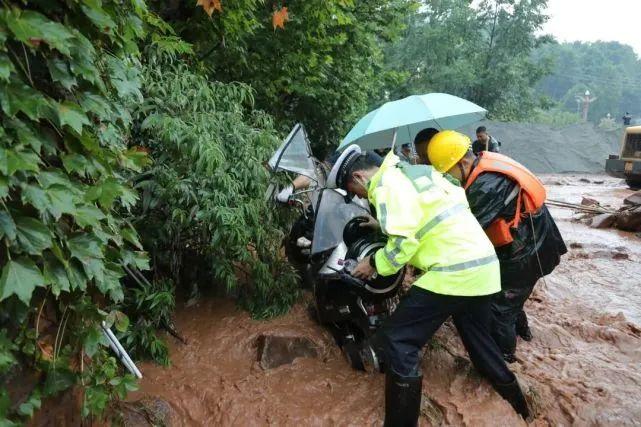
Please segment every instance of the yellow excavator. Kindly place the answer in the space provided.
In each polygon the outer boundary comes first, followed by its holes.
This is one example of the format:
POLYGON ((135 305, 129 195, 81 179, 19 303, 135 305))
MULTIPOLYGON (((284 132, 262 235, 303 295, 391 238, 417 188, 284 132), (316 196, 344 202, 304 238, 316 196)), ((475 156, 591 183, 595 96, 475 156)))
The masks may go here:
POLYGON ((630 188, 635 189, 641 189, 641 126, 630 126, 625 129, 621 145, 620 153, 617 155, 610 155, 606 162, 605 170, 608 175, 619 178, 624 179, 630 188))

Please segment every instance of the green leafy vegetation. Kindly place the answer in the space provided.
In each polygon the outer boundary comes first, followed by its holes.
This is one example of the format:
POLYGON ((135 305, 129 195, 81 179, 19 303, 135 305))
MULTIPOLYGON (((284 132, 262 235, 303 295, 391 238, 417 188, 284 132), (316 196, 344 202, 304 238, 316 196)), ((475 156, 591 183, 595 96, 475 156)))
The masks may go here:
POLYGON ((158 2, 157 7, 160 14, 171 23, 178 34, 193 43, 197 55, 208 67, 208 75, 214 80, 225 82, 242 82, 252 86, 256 107, 272 115, 279 130, 285 134, 295 122, 304 122, 317 154, 322 158, 324 152, 336 146, 349 129, 369 108, 372 100, 379 101, 385 89, 385 85, 396 81, 397 72, 385 70, 382 46, 399 36, 407 16, 415 11, 419 3, 414 0, 296 0, 287 2, 289 17, 283 30, 274 28, 272 20, 274 3, 255 0, 242 0, 231 2, 222 1, 222 13, 215 12, 210 19, 201 8, 194 9, 193 4, 188 2, 158 2))
POLYGON ((99 325, 114 305, 123 300, 124 292, 120 279, 125 275, 124 268, 134 259, 144 259, 146 254, 122 236, 136 237, 136 232, 126 218, 137 199, 127 177, 144 166, 147 158, 127 149, 131 119, 127 105, 140 99, 137 46, 146 12, 141 3, 87 2, 34 2, 27 8, 17 3, 4 3, 0 13, 0 234, 2 240, 0 290, 0 420, 7 425, 28 419, 41 406, 41 400, 79 382, 85 383, 85 414, 100 414, 112 396, 122 396, 124 390, 133 388, 132 378, 116 369, 116 360, 106 351, 99 325), (31 369, 42 379, 33 383, 28 393, 14 402, 8 399, 7 386, 13 381, 20 381, 20 369, 31 369), (78 361, 87 368, 78 369, 78 361))
POLYGON ((136 140, 154 159, 153 166, 136 179, 136 187, 141 191, 141 203, 134 223, 143 237, 143 245, 150 251, 157 274, 164 274, 177 284, 192 285, 221 284, 230 292, 235 292, 256 317, 281 313, 288 308, 296 297, 296 276, 281 254, 282 222, 273 206, 264 200, 268 176, 263 164, 280 142, 273 128, 271 118, 253 107, 253 91, 246 85, 208 81, 204 75, 192 71, 187 63, 151 55, 143 73, 145 102, 139 106, 136 116, 140 124, 136 140))
POLYGON ((123 317, 128 324, 129 318, 134 319, 134 323, 128 327, 117 328, 123 338, 122 343, 128 350, 131 356, 136 359, 149 359, 165 365, 170 364, 168 349, 166 343, 157 336, 157 330, 171 328, 173 324, 172 317, 175 306, 175 300, 173 283, 167 279, 150 282, 141 277, 137 286, 132 286, 127 289, 124 309, 129 315, 123 317))
POLYGON ((529 122, 540 124, 548 125, 552 127, 562 127, 583 122, 578 114, 565 111, 557 107, 546 110, 539 108, 535 110, 529 120, 529 122))
POLYGON ((504 120, 523 120, 542 104, 533 87, 548 72, 549 64, 543 61, 536 61, 530 56, 533 50, 550 39, 536 35, 547 19, 545 14, 546 0, 485 0, 477 3, 466 0, 425 1, 419 13, 411 15, 405 33, 399 41, 386 48, 388 68, 406 76, 402 84, 395 84, 389 87, 390 100, 412 94, 431 92, 446 92, 471 100, 488 109, 490 118, 504 120))
POLYGON ((166 365, 172 362, 161 329, 181 339, 171 319, 178 301, 191 300, 202 293, 233 297, 257 319, 285 313, 299 296, 296 273, 284 258, 281 245, 290 217, 263 199, 269 178, 263 165, 294 122, 304 122, 319 158, 334 147, 361 115, 384 102, 417 93, 448 92, 484 105, 496 119, 526 119, 555 126, 576 123, 574 95, 588 88, 599 98, 590 115, 605 130, 616 131, 616 123, 601 118, 608 112, 618 116, 641 95, 627 76, 638 75, 639 62, 628 47, 607 43, 559 45, 537 35, 545 20, 546 0, 437 0, 294 0, 286 2, 203 0, 195 2, 124 0, 5 2, 0 9, 0 391, 0 426, 25 424, 51 397, 75 389, 83 391, 80 411, 84 417, 100 417, 137 385, 109 350, 100 326, 104 320, 136 360, 149 359, 166 365), (23 394, 8 394, 20 381, 23 394))
POLYGON ((641 109, 639 101, 641 97, 641 60, 630 46, 614 42, 604 42, 586 43, 576 42, 574 43, 554 43, 542 47, 535 52, 535 58, 553 61, 554 65, 549 76, 544 78, 539 86, 541 92, 560 105, 563 110, 577 114, 579 109, 576 98, 589 90, 596 99, 590 106, 588 120, 598 124, 608 113, 621 124, 621 118, 627 111, 636 117, 641 116, 641 109))
POLYGON ((101 415, 114 399, 123 398, 136 384, 108 350, 99 322, 114 328, 134 356, 169 363, 167 345, 156 335, 159 328, 171 330, 176 286, 208 284, 236 297, 258 318, 287 311, 297 296, 295 273, 280 254, 283 219, 263 199, 268 177, 262 163, 280 142, 270 116, 254 108, 254 92, 247 84, 211 82, 207 77, 208 67, 193 64, 192 46, 174 35, 170 27, 146 9, 142 1, 124 5, 116 2, 61 3, 37 10, 8 5, 0 11, 0 95, 2 143, 0 149, 0 226, 2 273, 0 277, 0 381, 0 419, 9 424, 29 419, 45 399, 81 383, 84 392, 82 415, 101 415), (24 369, 38 373, 27 395, 9 398, 7 390, 24 369), (150 265, 145 248, 152 253, 154 274, 143 275, 150 265), (145 37, 147 54, 141 57, 137 46, 145 37))

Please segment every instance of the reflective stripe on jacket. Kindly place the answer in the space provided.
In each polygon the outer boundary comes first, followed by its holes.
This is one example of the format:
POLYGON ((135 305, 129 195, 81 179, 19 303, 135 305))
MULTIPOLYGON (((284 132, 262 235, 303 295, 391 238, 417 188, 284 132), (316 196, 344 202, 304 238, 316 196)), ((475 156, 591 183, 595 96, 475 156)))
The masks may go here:
POLYGON ((375 207, 381 228, 388 237, 387 245, 375 254, 376 267, 379 274, 388 275, 395 273, 406 263, 426 272, 415 281, 414 285, 439 294, 466 296, 490 295, 501 290, 499 264, 493 246, 470 211, 464 190, 452 184, 430 166, 414 166, 399 162, 398 157, 390 153, 379 170, 371 179, 368 191, 369 200, 375 207))

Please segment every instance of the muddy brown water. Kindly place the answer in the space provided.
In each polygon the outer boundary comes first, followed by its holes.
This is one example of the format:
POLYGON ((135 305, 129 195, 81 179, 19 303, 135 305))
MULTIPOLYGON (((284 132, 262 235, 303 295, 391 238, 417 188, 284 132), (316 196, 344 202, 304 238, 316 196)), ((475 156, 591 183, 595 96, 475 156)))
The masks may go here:
MULTIPOLYGON (((176 325, 189 342, 186 346, 168 337, 173 365, 167 368, 142 363, 144 377, 140 390, 131 396, 132 400, 151 395, 166 400, 173 407, 175 425, 195 426, 208 425, 243 426, 278 425, 382 425, 384 377, 355 371, 350 368, 326 331, 311 321, 302 303, 286 315, 269 321, 255 321, 229 301, 204 298, 197 306, 178 308, 176 315, 176 325), (264 371, 256 361, 258 336, 265 334, 306 337, 318 344, 321 354, 320 358, 298 358, 293 363, 264 371)), ((526 306, 534 336, 531 342, 518 342, 517 361, 511 366, 518 376, 534 410, 533 425, 638 425, 641 420, 641 239, 633 234, 611 230, 595 230, 573 220, 573 212, 551 209, 570 249, 556 271, 539 284, 526 306)), ((421 425, 454 425, 487 426, 525 424, 473 369, 452 326, 446 323, 426 349, 423 361, 424 380, 421 425)), ((544 177, 551 198, 576 202, 586 195, 616 207, 629 192, 618 180, 600 176, 550 175, 544 177)))

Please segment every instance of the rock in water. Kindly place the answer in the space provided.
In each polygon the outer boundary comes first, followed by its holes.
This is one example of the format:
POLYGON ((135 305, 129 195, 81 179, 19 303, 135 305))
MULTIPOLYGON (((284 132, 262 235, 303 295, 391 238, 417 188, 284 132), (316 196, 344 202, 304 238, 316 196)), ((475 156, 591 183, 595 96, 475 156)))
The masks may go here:
POLYGON ((319 356, 319 350, 317 345, 311 339, 304 337, 291 337, 283 336, 261 335, 258 340, 258 358, 260 365, 263 369, 271 369, 283 365, 292 363, 298 357, 315 358, 319 356))
POLYGON ((595 228, 607 228, 611 227, 615 220, 615 215, 605 213, 607 214, 601 214, 596 216, 591 219, 590 227, 595 228))
POLYGON ((627 205, 641 205, 641 190, 632 194, 624 199, 624 204, 627 205))
POLYGON ((641 205, 631 210, 617 213, 615 227, 622 230, 629 231, 641 231, 641 205))
POLYGON ((587 197, 583 197, 581 203, 581 205, 586 206, 598 206, 600 205, 598 201, 594 199, 587 197))
POLYGON ((161 426, 165 426, 169 427, 175 424, 176 419, 171 405, 166 401, 156 397, 146 397, 142 399, 134 402, 122 402, 121 407, 122 425, 126 427, 161 426))

